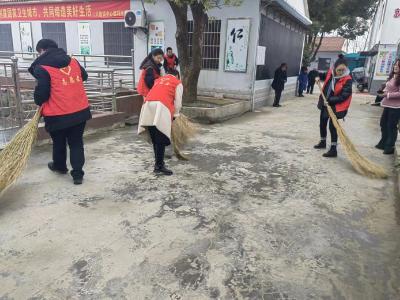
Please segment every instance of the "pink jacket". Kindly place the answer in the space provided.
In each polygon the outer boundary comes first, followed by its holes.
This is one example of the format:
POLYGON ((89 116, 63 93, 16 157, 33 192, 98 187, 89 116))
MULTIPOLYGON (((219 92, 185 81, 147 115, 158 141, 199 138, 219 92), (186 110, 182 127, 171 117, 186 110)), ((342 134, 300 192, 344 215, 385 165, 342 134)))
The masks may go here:
POLYGON ((381 103, 381 106, 386 107, 400 109, 400 86, 396 86, 395 83, 395 78, 392 79, 386 83, 386 86, 384 90, 387 94, 387 97, 384 98, 381 103))

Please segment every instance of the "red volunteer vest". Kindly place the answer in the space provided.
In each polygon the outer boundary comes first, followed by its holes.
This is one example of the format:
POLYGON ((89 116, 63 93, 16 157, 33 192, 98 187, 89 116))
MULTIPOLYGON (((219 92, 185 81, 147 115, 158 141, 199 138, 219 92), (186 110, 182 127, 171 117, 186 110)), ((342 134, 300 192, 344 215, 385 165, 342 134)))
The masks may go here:
POLYGON ((156 80, 154 85, 146 97, 145 102, 154 101, 159 101, 165 105, 169 109, 171 114, 171 118, 173 118, 175 111, 175 107, 174 103, 175 97, 175 93, 177 86, 182 82, 173 75, 166 75, 156 80))
POLYGON ((164 59, 165 59, 167 63, 167 67, 170 69, 174 69, 176 64, 176 56, 174 53, 172 57, 167 56, 169 55, 164 55, 164 59))
POLYGON ((45 69, 49 73, 51 81, 50 99, 42 105, 42 116, 57 116, 71 114, 85 109, 89 107, 89 102, 84 88, 80 66, 78 62, 72 58, 70 64, 66 67, 62 68, 58 68, 42 65, 41 67, 45 69))
MULTIPOLYGON (((348 80, 352 80, 352 76, 351 78, 350 74, 339 79, 335 86, 334 92, 334 96, 338 96, 342 91, 343 88, 345 84, 348 80)), ((336 111, 336 112, 340 112, 348 110, 350 106, 352 98, 351 94, 345 101, 335 105, 336 111)), ((323 90, 324 91, 327 84, 331 78, 332 76, 332 71, 333 70, 329 69, 324 83, 323 90)))
MULTIPOLYGON (((145 81, 146 69, 142 69, 141 71, 139 80, 137 88, 137 92, 141 95, 145 97, 147 96, 150 90, 147 85, 145 81)), ((160 76, 153 68, 153 72, 154 78, 156 80, 161 77, 160 76)))

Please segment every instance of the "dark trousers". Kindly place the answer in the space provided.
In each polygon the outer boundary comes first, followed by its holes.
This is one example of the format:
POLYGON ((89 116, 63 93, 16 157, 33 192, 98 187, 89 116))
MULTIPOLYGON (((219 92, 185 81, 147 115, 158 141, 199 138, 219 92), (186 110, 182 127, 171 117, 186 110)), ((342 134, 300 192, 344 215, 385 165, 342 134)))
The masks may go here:
POLYGON ((156 168, 160 168, 164 167, 165 163, 164 161, 165 151, 166 146, 170 145, 170 141, 168 137, 166 136, 154 126, 150 126, 146 129, 148 129, 152 142, 155 156, 155 166, 156 168))
POLYGON ((313 94, 313 93, 315 82, 309 82, 307 88, 307 93, 313 94))
POLYGON ((333 143, 337 143, 338 139, 338 136, 337 131, 329 117, 322 109, 320 116, 320 133, 321 139, 326 139, 327 135, 327 131, 328 121, 329 123, 329 128, 331 136, 331 142, 333 143))
POLYGON ((275 96, 274 105, 279 105, 282 93, 282 90, 275 90, 275 96))
POLYGON ((381 118, 380 122, 381 130, 381 141, 378 143, 381 145, 387 150, 392 150, 395 145, 397 139, 398 131, 398 124, 400 117, 400 109, 384 108, 381 118))
POLYGON ((298 92, 298 96, 302 96, 303 94, 303 88, 300 86, 299 85, 298 92))
MULTIPOLYGON (((320 118, 320 135, 321 139, 326 139, 327 135, 327 131, 328 121, 329 123, 329 128, 331 136, 331 141, 333 144, 337 144, 338 138, 337 130, 336 129, 332 121, 333 120, 330 120, 328 112, 326 107, 323 107, 321 111, 320 118)), ((337 119, 342 119, 346 116, 347 112, 348 111, 344 111, 342 112, 335 112, 337 119)))
POLYGON ((83 168, 85 161, 84 150, 83 135, 86 123, 86 122, 65 129, 49 132, 53 142, 53 162, 55 168, 62 171, 67 170, 66 160, 67 158, 67 142, 69 147, 70 153, 70 161, 72 168, 71 175, 75 178, 82 178, 84 174, 83 168))

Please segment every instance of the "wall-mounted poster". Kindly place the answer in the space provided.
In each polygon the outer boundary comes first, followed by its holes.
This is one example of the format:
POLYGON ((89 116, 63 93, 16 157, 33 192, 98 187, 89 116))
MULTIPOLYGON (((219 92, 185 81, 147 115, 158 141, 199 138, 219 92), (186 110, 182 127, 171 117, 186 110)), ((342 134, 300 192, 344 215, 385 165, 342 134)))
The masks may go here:
POLYGON ((257 54, 256 65, 265 65, 266 49, 266 47, 262 46, 257 46, 257 54))
POLYGON ((19 24, 20 30, 21 48, 21 52, 23 52, 23 58, 33 58, 33 55, 27 54, 25 53, 33 53, 34 51, 32 35, 32 30, 31 23, 29 22, 22 22, 20 23, 19 24))
POLYGON ((165 50, 165 35, 164 22, 162 21, 154 21, 149 23, 149 51, 151 51, 156 48, 160 48, 164 50, 165 50))
POLYGON ((387 79, 392 69, 393 65, 394 62, 396 58, 396 54, 397 50, 395 46, 390 46, 382 45, 379 51, 377 58, 376 67, 375 71, 376 79, 387 79))
POLYGON ((228 19, 227 22, 226 47, 225 50, 225 71, 234 72, 247 72, 247 67, 248 47, 250 32, 250 19, 228 19))
POLYGON ((78 23, 78 27, 79 47, 79 53, 82 55, 90 55, 91 53, 91 48, 90 29, 90 24, 87 22, 82 22, 78 23))

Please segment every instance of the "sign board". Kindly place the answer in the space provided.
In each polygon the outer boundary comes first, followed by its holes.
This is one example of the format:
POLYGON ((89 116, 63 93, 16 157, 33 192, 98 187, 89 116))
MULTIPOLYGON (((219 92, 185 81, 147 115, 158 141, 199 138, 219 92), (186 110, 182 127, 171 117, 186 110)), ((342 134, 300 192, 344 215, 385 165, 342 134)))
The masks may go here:
POLYGON ((130 9, 130 0, 114 0, 112 1, 103 1, 89 2, 85 1, 77 2, 60 1, 60 3, 32 4, 4 5, 0 5, 0 21, 36 21, 79 20, 117 19, 123 19, 124 17, 125 11, 130 9))
POLYGON ((256 65, 265 65, 266 51, 266 47, 264 46, 258 46, 257 49, 257 54, 256 65))
POLYGON ((396 9, 395 10, 394 18, 400 18, 400 8, 398 8, 396 9))
POLYGON ((165 33, 164 22, 162 21, 154 21, 149 23, 149 50, 151 51, 156 48, 160 48, 164 50, 165 46, 165 33))
POLYGON ((250 32, 250 19, 228 19, 227 22, 226 45, 225 50, 225 71, 234 72, 247 72, 247 67, 248 47, 250 32))
POLYGON ((90 55, 91 53, 91 44, 90 27, 90 23, 86 22, 79 22, 78 25, 78 30, 79 50, 79 54, 84 55, 90 55))
POLYGON ((396 58, 396 54, 397 50, 395 46, 381 46, 381 47, 377 56, 377 59, 375 71, 375 79, 381 79, 386 80, 389 75, 391 71, 396 58))
MULTIPOLYGON (((22 22, 20 23, 19 24, 20 33, 21 47, 21 51, 24 53, 28 53, 26 52, 33 53, 34 51, 32 35, 32 30, 31 23, 29 22, 22 22)), ((27 54, 23 54, 23 58, 33 58, 33 55, 27 54)))

